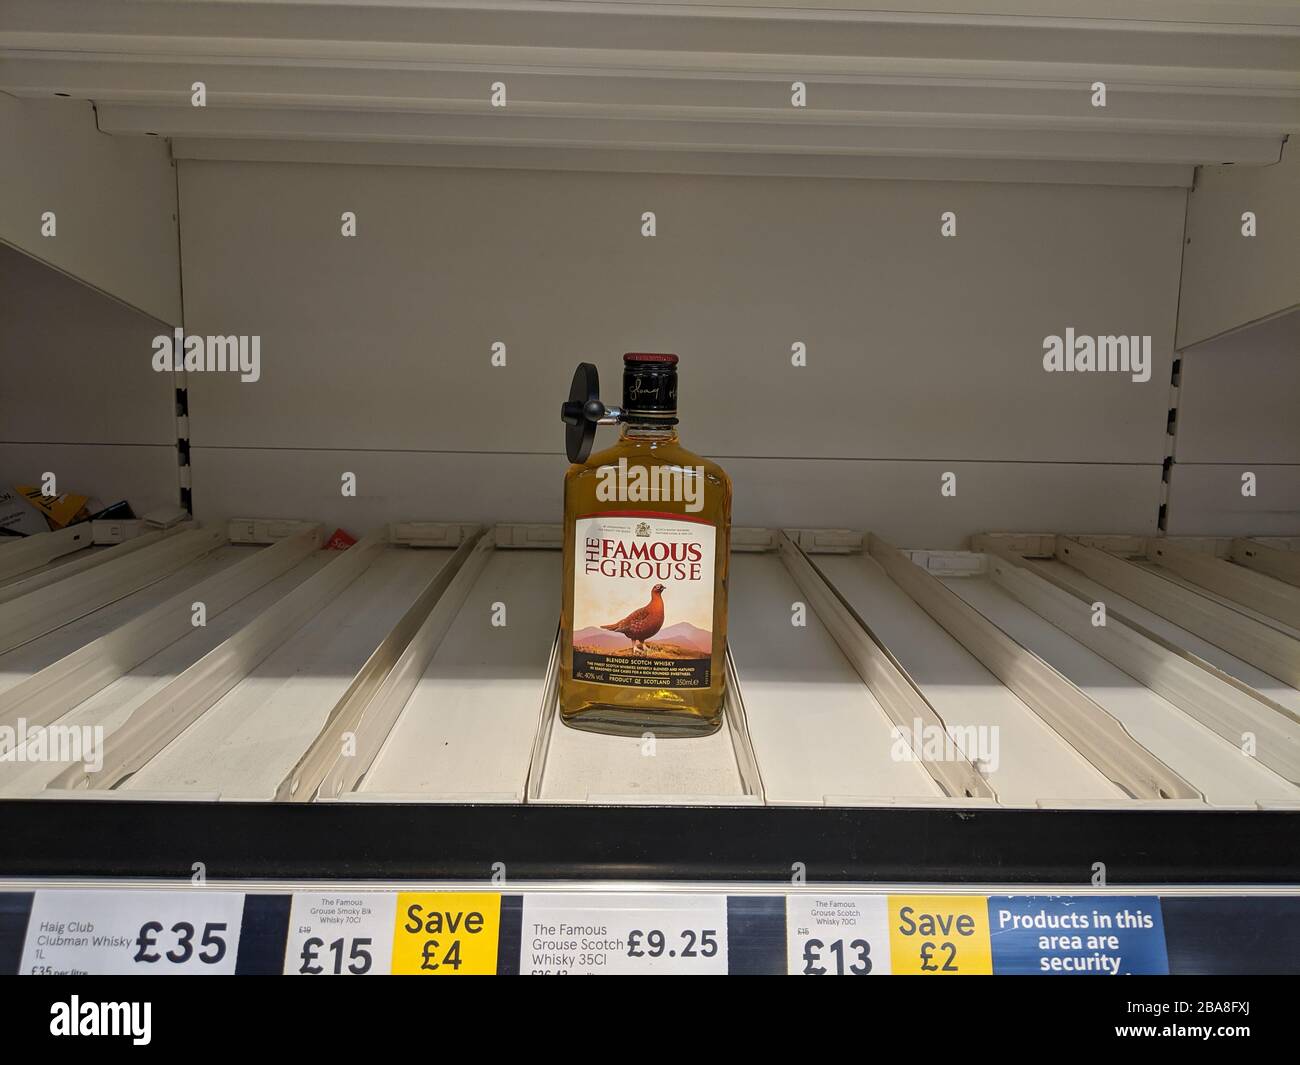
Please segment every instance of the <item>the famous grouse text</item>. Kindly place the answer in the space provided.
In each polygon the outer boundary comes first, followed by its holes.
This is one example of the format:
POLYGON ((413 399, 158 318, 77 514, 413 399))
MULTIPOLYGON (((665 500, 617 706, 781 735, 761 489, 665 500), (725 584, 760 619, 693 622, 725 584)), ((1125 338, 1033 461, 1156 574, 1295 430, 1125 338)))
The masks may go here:
POLYGON ((692 688, 710 686, 713 647, 716 529, 712 524, 650 512, 625 511, 586 516, 576 520, 573 650, 573 679, 633 687, 692 688))
POLYGON ((603 538, 588 538, 585 543, 585 567, 587 573, 610 577, 630 577, 642 579, 679 580, 699 581, 702 576, 702 551, 698 543, 671 543, 666 541, 631 543, 603 538))

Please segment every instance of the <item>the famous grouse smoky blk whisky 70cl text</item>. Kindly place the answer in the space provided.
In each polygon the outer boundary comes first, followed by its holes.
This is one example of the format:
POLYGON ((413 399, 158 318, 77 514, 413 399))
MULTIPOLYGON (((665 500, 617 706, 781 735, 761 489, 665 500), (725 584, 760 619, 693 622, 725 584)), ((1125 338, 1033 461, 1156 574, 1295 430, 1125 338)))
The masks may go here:
POLYGON ((565 544, 560 696, 563 721, 576 727, 613 733, 708 734, 720 727, 725 683, 726 587, 731 501, 731 482, 720 467, 680 447, 676 429, 677 358, 671 355, 632 354, 625 356, 622 435, 615 445, 570 468, 565 480, 565 544))

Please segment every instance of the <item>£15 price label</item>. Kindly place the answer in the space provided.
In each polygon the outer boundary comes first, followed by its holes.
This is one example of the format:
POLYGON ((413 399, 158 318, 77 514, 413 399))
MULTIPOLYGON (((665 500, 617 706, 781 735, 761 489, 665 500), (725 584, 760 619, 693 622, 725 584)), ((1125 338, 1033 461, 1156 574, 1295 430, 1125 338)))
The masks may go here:
POLYGON ((807 975, 884 975, 891 971, 888 899, 882 895, 824 895, 799 893, 787 896, 787 956, 789 973, 807 975))
POLYGON ((693 895, 673 893, 536 893, 524 895, 520 970, 522 974, 593 974, 684 973, 727 974, 727 919, 725 895, 693 895))
POLYGON ((500 928, 501 896, 494 893, 411 892, 398 894, 392 949, 392 973, 397 974, 436 975, 489 975, 496 974, 500 928))
POLYGON ((20 972, 27 974, 69 974, 194 973, 234 974, 244 905, 244 894, 195 888, 176 890, 43 890, 36 893, 29 921, 20 972))
POLYGON ((972 896, 889 896, 890 938, 892 972, 901 974, 956 975, 992 974, 992 962, 986 898, 972 896))
POLYGON ((392 954, 397 896, 394 892, 364 892, 331 891, 294 893, 292 903, 283 972, 287 975, 372 975, 389 973, 392 954))

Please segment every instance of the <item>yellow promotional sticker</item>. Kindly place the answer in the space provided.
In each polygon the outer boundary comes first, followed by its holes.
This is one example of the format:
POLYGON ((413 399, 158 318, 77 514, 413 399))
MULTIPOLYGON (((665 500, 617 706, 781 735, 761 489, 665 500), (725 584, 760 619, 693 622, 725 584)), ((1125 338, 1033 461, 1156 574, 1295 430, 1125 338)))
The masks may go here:
POLYGON ((992 960, 986 898, 978 896, 889 896, 891 966, 893 974, 964 975, 992 974, 992 960))
POLYGON ((391 973, 402 975, 492 975, 496 973, 500 927, 501 896, 494 893, 399 892, 393 945, 391 973))

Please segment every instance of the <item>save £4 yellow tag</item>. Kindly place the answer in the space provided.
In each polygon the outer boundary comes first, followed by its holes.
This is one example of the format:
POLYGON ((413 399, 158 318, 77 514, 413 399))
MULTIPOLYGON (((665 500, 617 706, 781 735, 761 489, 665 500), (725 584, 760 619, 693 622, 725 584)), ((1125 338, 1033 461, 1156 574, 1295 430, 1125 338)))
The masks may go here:
POLYGON ((501 896, 495 893, 399 892, 393 945, 391 973, 401 975, 490 975, 496 973, 500 927, 501 896))

